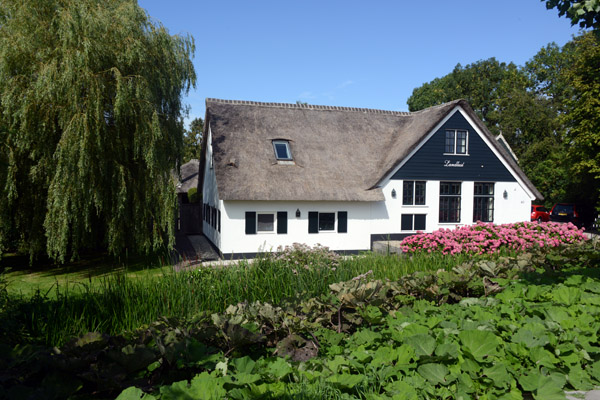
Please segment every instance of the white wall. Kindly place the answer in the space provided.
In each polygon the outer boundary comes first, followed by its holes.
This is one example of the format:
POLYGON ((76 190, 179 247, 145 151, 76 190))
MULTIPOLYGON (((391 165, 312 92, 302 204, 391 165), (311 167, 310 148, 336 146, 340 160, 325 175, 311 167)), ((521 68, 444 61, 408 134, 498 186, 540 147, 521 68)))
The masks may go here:
MULTIPOLYGON (((459 223, 439 223, 439 195, 440 181, 426 181, 426 204, 419 206, 402 206, 402 196, 403 180, 390 180, 382 189, 386 199, 385 204, 391 219, 388 225, 383 224, 379 225, 385 229, 389 229, 387 233, 411 233, 400 231, 401 214, 426 214, 426 233, 442 228, 448 228, 452 229, 458 226, 474 224, 473 217, 474 181, 463 181, 461 185, 461 218, 459 223), (395 199, 390 195, 394 188, 397 194, 395 199)), ((495 182, 494 191, 494 223, 498 224, 528 221, 530 216, 531 198, 518 182, 495 182), (505 189, 507 193, 507 199, 502 198, 505 189)), ((376 233, 385 233, 387 232, 372 232, 376 233)))
POLYGON ((295 242, 307 244, 311 246, 318 244, 328 247, 333 250, 370 250, 370 234, 374 227, 388 220, 382 202, 294 202, 224 201, 223 206, 221 242, 221 252, 226 253, 254 253, 260 251, 275 251, 278 246, 290 245, 295 242), (245 231, 245 211, 266 212, 276 212, 286 211, 288 216, 287 227, 288 234, 266 233, 261 232, 247 235, 245 231), (348 212, 347 233, 328 232, 308 233, 308 211, 329 212, 336 212, 336 229, 337 227, 337 211, 344 211, 348 212), (302 215, 297 219, 296 214, 298 208, 302 215))
MULTIPOLYGON (((426 232, 431 232, 440 228, 453 228, 460 226, 473 224, 473 206, 474 182, 462 182, 461 209, 461 223, 439 223, 439 181, 426 181, 426 206, 402 206, 402 180, 390 181, 383 189, 386 200, 382 202, 300 202, 278 201, 272 202, 250 201, 222 201, 222 233, 218 236, 220 243, 214 242, 223 253, 255 253, 261 251, 276 251, 277 247, 289 245, 295 242, 311 245, 320 244, 334 250, 370 250, 371 234, 415 233, 415 231, 401 231, 401 214, 426 214, 426 232), (286 210, 288 218, 286 234, 269 233, 259 232, 247 235, 245 231, 245 215, 247 211, 276 213, 286 210), (308 233, 308 211, 329 212, 348 211, 348 233, 329 232, 308 233), (396 198, 392 198, 392 189, 396 189, 396 198), (296 218, 296 210, 300 210, 301 216, 296 218)), ((499 224, 529 220, 531 201, 525 191, 515 182, 495 182, 494 223, 499 224), (507 199, 502 198, 506 189, 507 199)), ((209 233, 213 229, 208 225, 209 233)))

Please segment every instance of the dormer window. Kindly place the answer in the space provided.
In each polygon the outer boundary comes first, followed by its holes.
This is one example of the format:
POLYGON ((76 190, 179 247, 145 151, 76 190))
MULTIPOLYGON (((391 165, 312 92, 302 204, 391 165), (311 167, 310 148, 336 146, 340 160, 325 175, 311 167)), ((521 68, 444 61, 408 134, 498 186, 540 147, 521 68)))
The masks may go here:
POLYGON ((465 130, 446 130, 445 143, 445 149, 444 154, 467 155, 468 153, 468 132, 465 130))
POLYGON ((285 140, 275 140, 274 139, 273 144, 275 155, 277 160, 287 161, 291 161, 292 160, 291 149, 290 151, 289 141, 285 140))

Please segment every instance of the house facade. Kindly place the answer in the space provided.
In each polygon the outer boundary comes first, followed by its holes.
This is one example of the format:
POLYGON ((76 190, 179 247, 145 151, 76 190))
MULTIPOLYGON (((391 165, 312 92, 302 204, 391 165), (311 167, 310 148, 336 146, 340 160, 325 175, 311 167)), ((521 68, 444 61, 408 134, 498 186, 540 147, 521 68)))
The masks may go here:
POLYGON ((463 99, 411 113, 353 108, 208 99, 206 103, 205 146, 200 164, 203 207, 203 233, 225 257, 251 257, 261 251, 272 251, 295 242, 311 245, 321 244, 339 252, 355 252, 371 249, 375 240, 399 239, 420 231, 429 232, 442 228, 452 228, 481 221, 499 224, 528 220, 532 201, 543 198, 521 170, 504 145, 499 144, 463 99))

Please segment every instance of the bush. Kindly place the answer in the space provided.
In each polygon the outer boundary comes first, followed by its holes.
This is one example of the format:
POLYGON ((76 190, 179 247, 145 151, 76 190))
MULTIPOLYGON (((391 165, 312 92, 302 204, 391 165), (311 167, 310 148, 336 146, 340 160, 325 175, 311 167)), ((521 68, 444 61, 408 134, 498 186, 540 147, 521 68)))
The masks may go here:
POLYGON ((587 240, 582 230, 571 223, 564 224, 552 223, 523 222, 508 224, 497 225, 479 222, 475 225, 459 227, 453 230, 449 229, 441 229, 432 233, 422 233, 405 238, 402 243, 403 252, 410 253, 425 251, 429 253, 456 254, 494 254, 504 249, 520 251, 536 248, 553 247, 569 244, 579 243, 587 240))
POLYGON ((198 188, 190 188, 187 193, 189 203, 198 203, 199 201, 199 195, 197 189, 198 188))

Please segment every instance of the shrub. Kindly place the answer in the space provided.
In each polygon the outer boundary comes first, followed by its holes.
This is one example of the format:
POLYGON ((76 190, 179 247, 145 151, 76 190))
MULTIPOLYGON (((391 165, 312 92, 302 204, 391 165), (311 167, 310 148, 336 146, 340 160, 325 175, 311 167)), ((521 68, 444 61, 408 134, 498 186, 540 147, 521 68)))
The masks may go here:
POLYGON ((536 248, 552 247, 583 242, 587 239, 582 230, 571 224, 525 222, 497 225, 479 222, 475 225, 459 227, 454 229, 443 229, 430 233, 422 233, 405 238, 402 243, 402 251, 409 253, 424 251, 429 253, 456 254, 494 254, 504 249, 520 251, 536 248))
POLYGON ((187 193, 189 203, 198 203, 199 199, 199 195, 197 189, 198 188, 192 187, 194 188, 190 188, 187 193))

